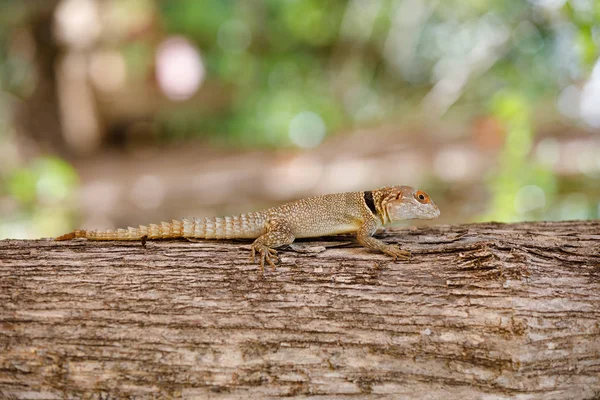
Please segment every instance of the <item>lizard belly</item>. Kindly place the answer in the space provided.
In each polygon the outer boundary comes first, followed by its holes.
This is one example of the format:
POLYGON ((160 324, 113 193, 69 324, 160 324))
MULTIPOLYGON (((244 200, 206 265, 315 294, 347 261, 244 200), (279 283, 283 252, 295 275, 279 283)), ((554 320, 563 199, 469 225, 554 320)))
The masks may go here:
POLYGON ((350 223, 346 222, 337 224, 334 226, 326 224, 322 224, 317 222, 308 229, 300 229, 293 233, 296 238, 307 238, 323 236, 329 236, 339 234, 353 233, 357 231, 360 225, 356 223, 350 223))

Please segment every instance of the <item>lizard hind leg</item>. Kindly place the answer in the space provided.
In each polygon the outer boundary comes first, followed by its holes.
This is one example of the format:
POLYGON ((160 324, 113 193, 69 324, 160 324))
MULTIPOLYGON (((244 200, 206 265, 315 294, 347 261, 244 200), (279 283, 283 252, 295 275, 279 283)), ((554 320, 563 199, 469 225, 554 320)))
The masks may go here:
POLYGON ((278 252, 274 249, 284 245, 293 243, 295 238, 289 226, 280 220, 272 219, 266 222, 266 233, 258 237, 253 243, 251 247, 251 259, 256 263, 256 255, 258 255, 260 259, 261 272, 264 270, 265 260, 275 270, 275 265, 274 260, 279 261, 278 252))

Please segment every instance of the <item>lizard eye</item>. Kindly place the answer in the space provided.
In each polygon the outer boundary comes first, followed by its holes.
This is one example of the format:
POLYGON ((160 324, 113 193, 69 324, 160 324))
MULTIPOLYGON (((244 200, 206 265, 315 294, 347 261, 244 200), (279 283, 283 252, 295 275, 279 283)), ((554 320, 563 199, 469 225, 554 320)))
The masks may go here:
POLYGON ((415 199, 421 203, 425 204, 429 202, 429 200, 428 196, 425 192, 421 191, 417 191, 415 194, 415 199))

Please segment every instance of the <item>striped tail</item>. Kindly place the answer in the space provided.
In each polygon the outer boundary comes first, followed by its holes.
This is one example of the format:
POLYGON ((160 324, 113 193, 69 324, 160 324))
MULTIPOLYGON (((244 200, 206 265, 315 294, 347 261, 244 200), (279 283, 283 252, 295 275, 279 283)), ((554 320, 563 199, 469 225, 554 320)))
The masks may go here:
POLYGON ((77 230, 58 237, 54 240, 61 241, 78 238, 85 238, 91 240, 119 240, 119 241, 148 239, 192 238, 207 239, 219 239, 256 238, 266 232, 265 225, 266 216, 264 212, 251 213, 225 217, 195 218, 178 220, 145 226, 141 225, 137 228, 130 227, 126 229, 106 230, 77 230))

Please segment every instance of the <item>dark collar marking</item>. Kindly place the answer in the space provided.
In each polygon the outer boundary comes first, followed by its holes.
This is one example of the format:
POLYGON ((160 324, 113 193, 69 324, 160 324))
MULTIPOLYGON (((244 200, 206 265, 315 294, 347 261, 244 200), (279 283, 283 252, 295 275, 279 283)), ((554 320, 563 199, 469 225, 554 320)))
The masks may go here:
POLYGON ((363 196, 364 198, 365 203, 367 206, 371 211, 374 216, 377 216, 378 213, 375 204, 373 197, 372 191, 365 191, 363 196))

